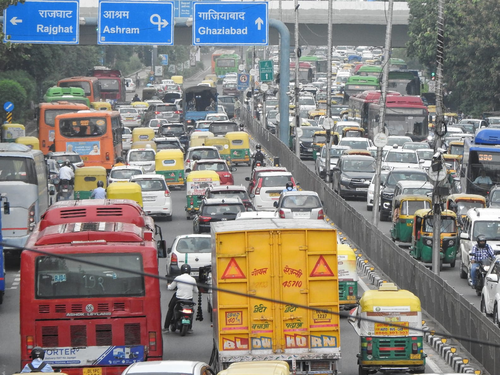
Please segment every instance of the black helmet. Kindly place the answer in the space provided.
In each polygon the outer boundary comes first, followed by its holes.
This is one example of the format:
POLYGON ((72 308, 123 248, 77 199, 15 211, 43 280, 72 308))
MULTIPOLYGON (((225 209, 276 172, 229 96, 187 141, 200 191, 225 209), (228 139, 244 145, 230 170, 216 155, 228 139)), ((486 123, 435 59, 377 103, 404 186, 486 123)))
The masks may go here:
POLYGON ((183 264, 181 267, 181 274, 185 274, 184 273, 190 274, 191 270, 191 266, 188 264, 183 264))
POLYGON ((124 163, 124 159, 122 157, 118 157, 116 160, 117 163, 124 163))
POLYGON ((485 247, 487 241, 485 235, 481 234, 477 236, 477 243, 478 247, 482 248, 485 247))
POLYGON ((71 165, 70 161, 66 160, 64 163, 65 166, 71 167, 71 165))
POLYGON ((43 360, 45 355, 45 351, 41 348, 39 347, 35 347, 31 352, 31 357, 33 360, 37 358, 43 360))
POLYGON ((261 145, 259 144, 256 145, 256 150, 261 150, 261 145))
POLYGON ((286 185, 286 189, 293 189, 293 184, 291 182, 287 182, 286 185))
POLYGON ((104 185, 103 181, 99 180, 97 183, 97 187, 101 187, 101 189, 104 185))

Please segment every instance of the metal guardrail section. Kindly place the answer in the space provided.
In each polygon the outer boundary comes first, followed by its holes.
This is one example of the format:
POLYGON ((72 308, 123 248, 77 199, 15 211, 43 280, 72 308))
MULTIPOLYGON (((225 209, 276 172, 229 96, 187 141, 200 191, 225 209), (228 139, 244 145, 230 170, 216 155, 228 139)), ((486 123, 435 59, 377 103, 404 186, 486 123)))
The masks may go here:
MULTIPOLYGON (((363 252, 376 266, 401 288, 410 290, 420 298, 423 309, 448 331, 451 335, 463 337, 500 345, 500 329, 488 318, 444 280, 409 255, 408 251, 403 250, 330 189, 315 173, 305 166, 293 152, 275 136, 263 128, 260 123, 246 114, 245 125, 254 138, 276 157, 280 157, 280 163, 293 173, 294 177, 304 190, 314 190, 320 195, 328 216, 363 252)), ((458 340, 469 353, 491 374, 500 374, 500 349, 458 340)))

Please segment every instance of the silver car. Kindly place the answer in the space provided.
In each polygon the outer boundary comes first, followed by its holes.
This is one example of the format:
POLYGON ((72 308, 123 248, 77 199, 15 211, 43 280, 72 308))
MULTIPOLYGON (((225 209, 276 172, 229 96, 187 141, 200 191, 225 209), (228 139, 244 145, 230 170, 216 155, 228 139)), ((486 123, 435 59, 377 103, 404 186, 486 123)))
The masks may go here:
POLYGON ((324 211, 322 203, 317 193, 313 191, 306 191, 287 191, 282 193, 278 201, 273 204, 276 208, 276 213, 279 218, 288 219, 315 219, 324 220, 324 211))
MULTIPOLYGON (((327 150, 326 146, 323 146, 320 152, 317 156, 315 164, 315 168, 316 174, 320 176, 322 179, 326 179, 326 158, 327 150)), ((351 148, 348 146, 331 146, 330 153, 330 173, 336 165, 338 160, 345 150, 349 150, 351 148)))

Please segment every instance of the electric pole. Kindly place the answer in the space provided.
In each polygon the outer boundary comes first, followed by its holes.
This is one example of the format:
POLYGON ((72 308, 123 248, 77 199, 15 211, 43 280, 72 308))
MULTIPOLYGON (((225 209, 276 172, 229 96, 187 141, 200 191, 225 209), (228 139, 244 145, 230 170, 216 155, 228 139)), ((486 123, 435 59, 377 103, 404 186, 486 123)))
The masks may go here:
POLYGON ((328 184, 330 181, 330 174, 331 140, 331 134, 333 125, 333 121, 331 121, 331 102, 332 80, 332 43, 333 45, 332 38, 332 10, 333 6, 332 4, 333 0, 328 0, 328 37, 327 41, 328 45, 327 52, 327 103, 324 123, 326 130, 326 150, 325 173, 325 180, 328 184))
POLYGON ((301 50, 299 46, 299 16, 298 11, 299 7, 298 0, 294 0, 295 16, 295 30, 294 34, 295 40, 295 85, 294 89, 295 111, 295 152, 297 156, 300 160, 300 119, 299 96, 299 83, 299 61, 301 53, 301 50))

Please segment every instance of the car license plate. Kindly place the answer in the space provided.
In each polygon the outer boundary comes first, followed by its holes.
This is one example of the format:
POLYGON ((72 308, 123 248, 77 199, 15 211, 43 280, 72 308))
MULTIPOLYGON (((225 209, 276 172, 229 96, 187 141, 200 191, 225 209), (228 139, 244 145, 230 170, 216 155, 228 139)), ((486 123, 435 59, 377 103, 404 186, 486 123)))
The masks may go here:
POLYGON ((310 213, 308 212, 294 212, 293 215, 294 218, 308 218, 310 217, 310 213))
POLYGON ((189 274, 192 276, 197 276, 195 277, 199 276, 199 272, 195 272, 193 271, 189 274))
POLYGON ((98 367, 95 367, 91 368, 83 368, 83 375, 102 375, 102 368, 98 367))
POLYGON ((156 197, 152 196, 153 197, 144 196, 143 199, 145 201, 155 201, 156 199, 156 197))
POLYGON ((356 191, 368 191, 368 188, 356 188, 356 191))
POLYGON ((272 197, 279 197, 280 195, 280 193, 276 192, 272 193, 269 193, 269 196, 272 197))

